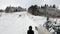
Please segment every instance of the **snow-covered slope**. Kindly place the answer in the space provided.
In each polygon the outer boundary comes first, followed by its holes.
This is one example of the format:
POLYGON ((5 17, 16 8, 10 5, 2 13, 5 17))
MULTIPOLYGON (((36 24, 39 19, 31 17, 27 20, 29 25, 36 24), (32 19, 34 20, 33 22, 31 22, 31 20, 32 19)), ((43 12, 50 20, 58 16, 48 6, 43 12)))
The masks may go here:
POLYGON ((0 34, 27 34, 28 27, 31 25, 33 28, 35 34, 39 34, 38 33, 35 29, 35 26, 39 26, 42 25, 46 22, 46 18, 42 16, 35 16, 30 14, 26 12, 17 12, 13 13, 2 13, 2 16, 0 16, 0 34))
POLYGON ((17 12, 15 13, 3 13, 1 17, 0 18, 0 34, 27 34, 28 27, 31 25, 32 26, 35 33, 36 34, 38 34, 36 30, 35 31, 35 26, 38 26, 34 23, 35 22, 31 20, 27 14, 27 12, 17 12))

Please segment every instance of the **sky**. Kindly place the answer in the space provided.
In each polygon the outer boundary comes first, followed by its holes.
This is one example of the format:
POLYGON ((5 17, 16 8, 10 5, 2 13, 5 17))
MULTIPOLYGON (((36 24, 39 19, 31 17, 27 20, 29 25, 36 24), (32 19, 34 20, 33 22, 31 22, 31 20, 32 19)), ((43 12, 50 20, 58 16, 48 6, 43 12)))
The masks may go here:
POLYGON ((27 8, 32 5, 36 5, 35 4, 39 6, 46 4, 51 5, 55 4, 59 9, 60 7, 60 0, 0 0, 0 9, 4 9, 8 6, 16 6, 14 7, 20 6, 24 8, 27 8))

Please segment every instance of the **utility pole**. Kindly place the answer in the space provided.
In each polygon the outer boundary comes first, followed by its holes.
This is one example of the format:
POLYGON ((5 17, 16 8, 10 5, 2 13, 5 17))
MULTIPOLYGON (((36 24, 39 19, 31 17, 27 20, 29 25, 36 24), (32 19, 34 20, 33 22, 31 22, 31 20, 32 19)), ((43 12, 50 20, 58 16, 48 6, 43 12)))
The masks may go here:
POLYGON ((47 10, 47 5, 45 3, 45 17, 47 17, 47 22, 49 20, 49 16, 46 14, 48 13, 47 10))

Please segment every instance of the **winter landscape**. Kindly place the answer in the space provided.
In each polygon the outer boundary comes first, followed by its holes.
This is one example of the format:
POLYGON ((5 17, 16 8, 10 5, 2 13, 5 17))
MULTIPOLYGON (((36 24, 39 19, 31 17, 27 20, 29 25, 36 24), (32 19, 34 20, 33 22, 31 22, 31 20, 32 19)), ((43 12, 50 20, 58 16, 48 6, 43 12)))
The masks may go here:
POLYGON ((0 0, 0 34, 32 34, 30 33, 37 34, 60 34, 60 4, 59 6, 60 1, 58 0, 59 1, 53 0, 8 0, 10 1, 6 0, 2 0, 4 1, 0 0))
MULTIPOLYGON (((4 12, 0 13, 1 14, 0 17, 0 34, 27 34, 27 29, 28 31, 29 26, 32 26, 35 34, 40 34, 37 32, 43 33, 43 30, 42 31, 42 32, 36 30, 35 27, 39 27, 37 28, 40 29, 44 29, 43 25, 47 20, 46 21, 47 17, 41 16, 36 16, 29 13, 27 12, 29 11, 22 11, 24 12, 19 12, 7 13, 4 12), (41 28, 41 27, 42 27, 43 28, 41 28)), ((58 22, 59 23, 59 18, 54 18, 50 18, 51 20, 56 21, 56 19, 58 19, 57 23, 58 22)), ((47 33, 48 34, 48 31, 46 31, 47 33)), ((53 32, 54 32, 54 31, 53 30, 53 32)), ((49 33, 50 33, 50 32, 49 31, 49 33)), ((52 33, 52 32, 51 31, 51 33, 52 33)), ((44 34, 45 34, 45 33, 44 32, 44 34)))
POLYGON ((2 15, 0 17, 0 34, 27 34, 28 27, 31 25, 32 27, 33 25, 33 29, 35 32, 35 34, 39 34, 38 33, 35 29, 35 26, 39 26, 39 25, 44 23, 46 20, 46 19, 47 18, 38 16, 36 17, 30 14, 25 11, 24 12, 20 12, 12 13, 2 13, 2 15), (19 16, 20 15, 22 16, 19 16), (33 17, 33 18, 32 19, 32 17, 33 17), (42 23, 39 23, 40 22, 42 23))

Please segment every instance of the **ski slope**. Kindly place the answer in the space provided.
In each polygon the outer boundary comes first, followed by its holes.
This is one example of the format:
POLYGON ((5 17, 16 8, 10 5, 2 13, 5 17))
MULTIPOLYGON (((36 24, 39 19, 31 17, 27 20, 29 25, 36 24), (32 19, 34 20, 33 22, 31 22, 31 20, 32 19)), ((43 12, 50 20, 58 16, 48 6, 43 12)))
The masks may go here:
POLYGON ((38 34, 38 32, 39 31, 35 30, 35 26, 39 27, 38 26, 40 27, 41 24, 41 26, 46 22, 46 18, 42 16, 35 16, 30 14, 26 12, 16 12, 14 13, 2 13, 2 16, 0 16, 0 34, 27 34, 28 27, 31 25, 33 28, 35 34, 38 34))
POLYGON ((27 34, 28 27, 31 25, 33 28, 35 34, 38 34, 36 30, 35 31, 35 26, 38 26, 34 23, 35 22, 31 20, 27 14, 27 12, 18 12, 14 13, 2 13, 2 16, 0 16, 0 34, 27 34), (20 15, 22 16, 19 16, 20 15))

